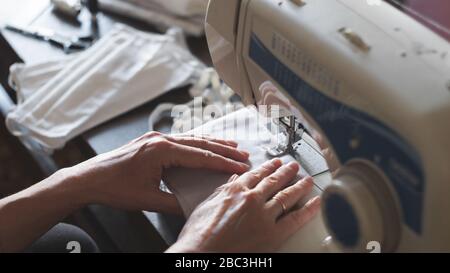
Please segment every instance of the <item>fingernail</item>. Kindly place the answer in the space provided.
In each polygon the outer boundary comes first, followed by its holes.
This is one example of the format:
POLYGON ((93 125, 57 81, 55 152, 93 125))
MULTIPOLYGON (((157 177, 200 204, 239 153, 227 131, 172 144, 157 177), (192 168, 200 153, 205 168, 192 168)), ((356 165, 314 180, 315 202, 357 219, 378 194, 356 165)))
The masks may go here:
POLYGON ((317 196, 313 198, 309 201, 308 201, 307 205, 310 206, 315 207, 320 206, 321 202, 321 197, 319 196, 317 196))
POLYGON ((296 185, 299 187, 305 187, 309 189, 310 188, 314 185, 313 179, 310 177, 306 177, 302 179, 297 182, 296 185))
POLYGON ((269 163, 278 164, 276 163, 280 164, 281 163, 281 159, 279 158, 275 158, 270 161, 269 162, 269 163))
POLYGON ((309 176, 302 179, 307 183, 309 183, 313 184, 314 182, 313 178, 309 176))
POLYGON ((237 177, 238 175, 237 174, 233 174, 229 179, 229 181, 234 181, 237 177))
POLYGON ((249 152, 242 150, 238 150, 241 154, 247 157, 251 156, 250 155, 249 152))
POLYGON ((298 168, 299 166, 299 164, 297 162, 293 161, 291 163, 290 161, 287 165, 287 167, 294 169, 294 168, 298 168))
POLYGON ((238 145, 238 143, 236 141, 228 140, 225 142, 233 146, 237 147, 238 145))
POLYGON ((250 169, 250 166, 249 165, 244 163, 240 163, 240 166, 246 170, 250 169))
POLYGON ((273 158, 275 159, 272 159, 268 161, 266 161, 263 165, 267 167, 268 168, 278 168, 282 165, 282 161, 278 158, 273 158))

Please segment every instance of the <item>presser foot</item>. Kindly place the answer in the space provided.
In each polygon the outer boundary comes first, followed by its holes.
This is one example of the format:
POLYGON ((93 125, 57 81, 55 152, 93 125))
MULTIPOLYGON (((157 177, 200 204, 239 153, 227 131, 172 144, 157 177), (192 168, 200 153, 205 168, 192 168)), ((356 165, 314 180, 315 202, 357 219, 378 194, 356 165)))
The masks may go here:
POLYGON ((266 150, 267 154, 272 157, 280 157, 286 155, 292 155, 295 159, 297 155, 297 148, 301 145, 301 141, 299 141, 294 144, 280 144, 274 147, 267 147, 266 150))
POLYGON ((295 152, 297 148, 300 144, 300 141, 305 130, 302 124, 296 121, 295 116, 290 116, 288 117, 279 118, 277 123, 283 127, 285 132, 281 134, 282 136, 278 136, 277 135, 278 139, 282 139, 279 144, 274 147, 267 147, 267 153, 272 157, 280 157, 289 154, 295 156, 295 152))
POLYGON ((287 146, 279 146, 281 145, 274 147, 268 147, 266 151, 271 157, 279 157, 283 156, 287 154, 289 154, 289 150, 287 146))

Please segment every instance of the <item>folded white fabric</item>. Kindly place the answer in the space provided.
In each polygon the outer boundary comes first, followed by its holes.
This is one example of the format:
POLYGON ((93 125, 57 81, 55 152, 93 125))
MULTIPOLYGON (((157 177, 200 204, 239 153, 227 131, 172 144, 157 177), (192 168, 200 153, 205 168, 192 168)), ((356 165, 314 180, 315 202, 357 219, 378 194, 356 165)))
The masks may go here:
MULTIPOLYGON (((191 131, 190 134, 200 135, 207 134, 216 137, 236 140, 239 144, 240 149, 247 150, 250 154, 249 162, 253 170, 271 158, 265 150, 276 142, 276 136, 267 127, 270 121, 260 116, 255 107, 247 107, 208 123, 191 131)), ((228 181, 231 175, 213 171, 182 168, 174 168, 166 172, 164 183, 177 198, 186 217, 190 215, 197 206, 212 194, 214 190, 228 181)), ((325 161, 319 153, 305 142, 299 146, 298 152, 301 156, 300 162, 310 162, 302 165, 298 175, 298 179, 307 175, 323 174, 315 178, 315 186, 312 193, 299 202, 304 203, 311 198, 320 194, 325 182, 330 180, 330 173, 324 173, 328 169, 325 161)), ((291 252, 304 251, 321 251, 322 243, 326 236, 325 228, 320 215, 284 245, 281 251, 291 252)), ((284 163, 296 160, 291 155, 286 155, 281 158, 284 163)))
MULTIPOLYGON (((238 142, 240 149, 247 150, 250 154, 249 160, 252 168, 256 168, 272 158, 266 151, 269 146, 275 145, 277 136, 268 129, 270 120, 261 116, 254 107, 247 107, 207 123, 187 133, 197 135, 210 135, 214 137, 225 139, 231 139, 238 142)), ((204 200, 219 186, 227 182, 231 174, 226 174, 212 171, 182 168, 176 168, 167 172, 164 182, 168 187, 177 197, 186 216, 189 216, 198 204, 204 200)), ((311 161, 306 166, 302 166, 298 176, 314 175, 326 171, 327 167, 326 163, 320 154, 305 143, 305 145, 300 145, 298 151, 306 161, 311 161)), ((296 160, 292 156, 286 155, 280 158, 285 162, 296 160)))
POLYGON ((42 63, 30 64, 18 63, 14 64, 10 67, 9 84, 16 92, 17 96, 18 104, 24 103, 25 99, 30 97, 35 92, 42 87, 59 72, 65 68, 76 56, 71 55, 63 58, 52 60, 42 63))
POLYGON ((42 149, 47 152, 63 147, 67 141, 93 127, 147 102, 174 88, 192 83, 206 67, 192 55, 186 47, 179 30, 171 30, 165 35, 148 34, 119 24, 114 29, 89 49, 75 57, 43 64, 16 66, 12 68, 11 82, 18 92, 19 104, 7 117, 6 124, 11 133, 21 138, 26 143, 31 140, 39 143, 42 149))
POLYGON ((132 0, 128 1, 122 0, 99 0, 99 3, 102 10, 137 19, 155 26, 164 31, 171 27, 181 27, 188 35, 199 36, 203 35, 204 31, 204 21, 206 14, 208 0, 132 0))

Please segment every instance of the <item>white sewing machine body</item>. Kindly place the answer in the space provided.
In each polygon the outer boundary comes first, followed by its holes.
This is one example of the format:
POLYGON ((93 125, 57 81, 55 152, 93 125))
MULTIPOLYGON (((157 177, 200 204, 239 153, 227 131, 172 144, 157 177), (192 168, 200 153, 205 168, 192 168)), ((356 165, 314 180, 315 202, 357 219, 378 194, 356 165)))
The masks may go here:
POLYGON ((325 248, 321 250, 364 251, 370 241, 380 242, 382 251, 450 251, 450 144, 450 47, 448 42, 407 15, 385 2, 353 0, 276 1, 272 0, 210 0, 205 31, 215 67, 223 80, 238 93, 246 104, 279 105, 303 124, 322 149, 328 149, 329 167, 335 176, 324 192, 322 215, 305 232, 315 232, 319 238, 308 238, 304 245, 288 244, 284 251, 317 251, 322 249, 311 244, 323 241, 328 232, 332 235, 333 249, 325 248))

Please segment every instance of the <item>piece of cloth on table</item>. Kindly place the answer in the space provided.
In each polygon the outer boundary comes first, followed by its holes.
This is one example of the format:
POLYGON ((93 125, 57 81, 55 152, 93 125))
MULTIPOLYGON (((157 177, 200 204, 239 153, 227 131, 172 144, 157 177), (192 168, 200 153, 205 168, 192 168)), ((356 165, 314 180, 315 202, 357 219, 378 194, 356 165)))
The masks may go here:
POLYGON ((11 67, 10 82, 15 89, 19 98, 17 107, 7 115, 6 124, 10 132, 21 139, 29 149, 42 151, 49 153, 64 146, 67 141, 100 124, 156 98, 169 91, 179 87, 195 83, 207 67, 191 54, 185 43, 183 33, 178 29, 171 29, 164 35, 143 32, 123 25, 117 24, 113 29, 89 49, 75 56, 38 64, 16 64, 11 67))
MULTIPOLYGON (((261 116, 254 107, 247 107, 218 119, 207 123, 189 132, 189 134, 198 135, 208 135, 219 138, 230 139, 237 141, 240 149, 247 150, 250 154, 249 162, 253 170, 272 158, 266 151, 267 147, 275 144, 277 140, 274 134, 275 130, 268 129, 276 125, 271 124, 270 120, 261 116)), ((184 168, 172 168, 167 171, 164 178, 164 182, 172 193, 176 196, 186 217, 188 217, 196 207, 210 195, 214 192, 214 190, 228 181, 232 174, 221 173, 213 171, 184 168)), ((326 171, 327 167, 322 156, 306 145, 300 145, 300 154, 311 159, 311 163, 308 169, 301 167, 295 182, 302 177, 321 172, 326 171)), ((285 155, 279 158, 285 163, 295 160, 291 155, 285 155)), ((319 193, 320 188, 316 186, 312 194, 307 198, 319 193)))

